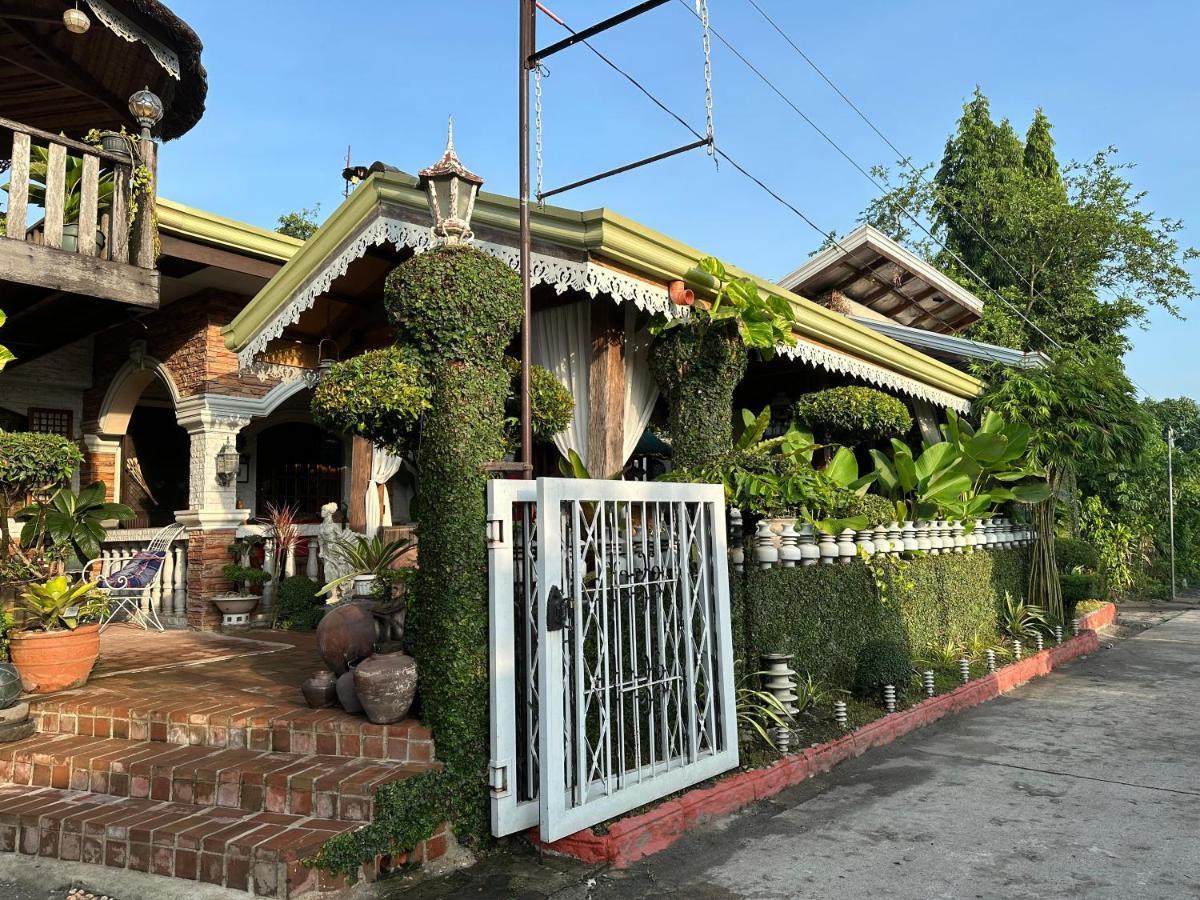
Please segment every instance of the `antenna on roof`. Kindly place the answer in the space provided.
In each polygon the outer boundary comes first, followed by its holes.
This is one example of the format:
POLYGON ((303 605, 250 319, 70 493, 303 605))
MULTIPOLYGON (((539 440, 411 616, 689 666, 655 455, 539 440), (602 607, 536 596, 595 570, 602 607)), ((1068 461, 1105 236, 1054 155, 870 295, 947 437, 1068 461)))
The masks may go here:
POLYGON ((344 197, 348 197, 352 189, 369 175, 369 170, 363 166, 352 166, 351 146, 348 144, 345 161, 345 166, 342 172, 342 177, 344 181, 344 197))

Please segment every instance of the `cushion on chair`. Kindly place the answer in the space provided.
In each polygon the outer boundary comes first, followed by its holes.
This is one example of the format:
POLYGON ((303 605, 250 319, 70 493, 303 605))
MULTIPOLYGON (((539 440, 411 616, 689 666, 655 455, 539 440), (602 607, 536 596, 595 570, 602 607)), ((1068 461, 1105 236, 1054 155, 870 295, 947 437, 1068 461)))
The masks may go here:
POLYGON ((98 587, 109 590, 124 590, 144 588, 152 583, 157 577, 166 555, 164 551, 152 551, 146 550, 136 554, 121 568, 99 579, 98 587))

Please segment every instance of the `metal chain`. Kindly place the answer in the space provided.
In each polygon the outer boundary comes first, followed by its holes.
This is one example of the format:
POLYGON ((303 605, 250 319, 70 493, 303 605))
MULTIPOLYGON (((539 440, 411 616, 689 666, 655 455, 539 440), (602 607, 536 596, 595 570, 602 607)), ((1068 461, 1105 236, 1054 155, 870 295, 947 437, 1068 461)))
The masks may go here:
POLYGON ((536 161, 535 194, 539 207, 545 206, 541 198, 543 185, 543 162, 542 145, 543 141, 542 108, 542 74, 543 66, 539 63, 534 69, 535 95, 535 157, 536 161))
POLYGON ((706 113, 706 135, 708 142, 706 152, 715 159, 715 152, 713 118, 713 105, 711 63, 711 51, 708 4, 706 0, 696 0, 696 12, 700 20, 702 28, 702 42, 704 58, 705 95, 706 113))

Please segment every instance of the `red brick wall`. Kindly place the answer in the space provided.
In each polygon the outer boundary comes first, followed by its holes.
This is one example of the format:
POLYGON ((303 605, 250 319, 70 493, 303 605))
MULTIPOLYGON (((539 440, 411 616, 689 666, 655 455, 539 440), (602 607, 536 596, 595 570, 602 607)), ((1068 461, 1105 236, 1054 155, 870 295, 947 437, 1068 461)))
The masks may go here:
POLYGON ((211 602, 212 597, 231 592, 233 586, 221 573, 222 567, 231 562, 227 548, 237 534, 233 528, 207 531, 190 531, 188 545, 187 602, 187 620, 190 627, 206 630, 216 630, 220 623, 220 613, 211 602))
POLYGON ((85 486, 97 481, 103 481, 106 486, 106 500, 110 501, 114 500, 114 489, 117 481, 116 468, 116 455, 109 453, 94 453, 84 449, 82 462, 80 466, 80 485, 85 486))

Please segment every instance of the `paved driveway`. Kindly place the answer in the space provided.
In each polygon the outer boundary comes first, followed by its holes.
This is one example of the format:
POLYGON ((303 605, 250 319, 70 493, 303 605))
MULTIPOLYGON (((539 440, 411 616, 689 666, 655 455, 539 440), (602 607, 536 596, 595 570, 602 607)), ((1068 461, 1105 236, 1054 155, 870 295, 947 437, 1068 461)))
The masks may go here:
POLYGON ((914 898, 1112 897, 1127 900, 1200 897, 1200 611, 1189 611, 999 699, 916 732, 737 815, 712 824, 624 872, 573 868, 563 863, 489 863, 480 870, 410 888, 409 896, 627 898, 674 896, 690 898, 877 897, 914 898))

